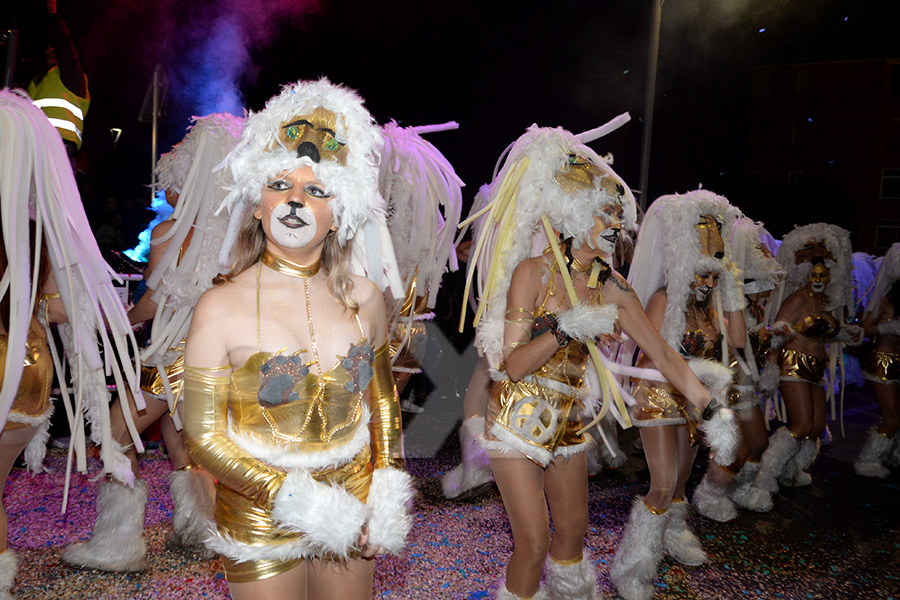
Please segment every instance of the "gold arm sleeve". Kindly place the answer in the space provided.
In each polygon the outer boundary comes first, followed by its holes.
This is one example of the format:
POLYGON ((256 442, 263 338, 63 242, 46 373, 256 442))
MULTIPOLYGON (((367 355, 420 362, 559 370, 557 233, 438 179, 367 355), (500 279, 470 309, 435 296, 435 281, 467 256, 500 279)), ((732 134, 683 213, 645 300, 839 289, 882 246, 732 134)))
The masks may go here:
POLYGON ((373 378, 369 386, 369 400, 371 415, 370 432, 373 443, 374 468, 392 467, 400 469, 404 468, 404 460, 402 444, 402 422, 400 406, 394 382, 391 366, 388 341, 375 350, 373 369, 373 378))
POLYGON ((186 366, 184 370, 184 430, 187 447, 193 459, 216 478, 218 482, 253 500, 262 507, 269 507, 285 478, 284 472, 266 465, 232 442, 227 436, 227 419, 230 377, 215 375, 216 369, 201 369, 186 366))

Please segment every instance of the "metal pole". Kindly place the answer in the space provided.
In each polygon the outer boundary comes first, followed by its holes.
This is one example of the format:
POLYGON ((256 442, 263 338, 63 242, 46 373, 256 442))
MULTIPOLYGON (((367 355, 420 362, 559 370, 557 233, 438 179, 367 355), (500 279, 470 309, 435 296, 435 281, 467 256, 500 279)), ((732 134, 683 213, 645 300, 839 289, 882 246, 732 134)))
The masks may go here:
POLYGON ((160 66, 156 65, 153 75, 152 90, 152 114, 151 137, 151 204, 153 201, 157 191, 156 169, 157 153, 157 139, 159 95, 159 70, 160 66))
POLYGON ((663 0, 652 0, 653 4, 650 41, 647 68, 647 81, 645 93, 645 109, 642 148, 641 153, 639 189, 640 193, 640 206, 643 211, 647 209, 649 195, 648 190, 649 168, 654 108, 658 56, 663 0))
POLYGON ((6 40, 6 45, 7 49, 4 64, 3 80, 0 87, 5 88, 12 88, 14 81, 14 75, 17 53, 17 45, 18 31, 14 25, 5 31, 0 36, 6 40))

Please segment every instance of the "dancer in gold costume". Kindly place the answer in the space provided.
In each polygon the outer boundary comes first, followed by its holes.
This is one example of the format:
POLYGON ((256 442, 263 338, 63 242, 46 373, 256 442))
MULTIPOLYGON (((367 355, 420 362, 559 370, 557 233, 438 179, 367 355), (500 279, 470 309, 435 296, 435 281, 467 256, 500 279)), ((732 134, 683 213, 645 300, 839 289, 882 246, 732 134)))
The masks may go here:
MULTIPOLYGON (((247 120, 243 136, 228 162, 236 183, 224 204, 232 210, 232 232, 237 243, 234 268, 202 297, 195 310, 185 352, 185 435, 192 457, 217 479, 216 530, 207 542, 221 557, 233 598, 367 598, 371 595, 375 554, 400 551, 410 526, 411 479, 403 470, 400 411, 391 374, 386 313, 381 290, 371 281, 351 273, 351 268, 382 284, 389 281, 397 297, 402 293, 377 186, 377 161, 381 138, 360 98, 352 91, 321 80, 290 85, 247 120)), ((232 237, 227 235, 223 255, 229 253, 232 237)))
POLYGON ((702 189, 683 194, 660 197, 652 204, 642 223, 628 280, 646 309, 650 324, 659 331, 668 351, 681 355, 702 383, 720 397, 704 407, 695 390, 667 374, 664 363, 644 346, 637 367, 659 369, 664 377, 663 381, 654 370, 633 380, 636 403, 632 409, 634 424, 639 428, 650 473, 650 488, 645 496, 636 498, 610 571, 611 579, 624 600, 647 600, 653 596, 653 583, 663 552, 684 565, 698 566, 708 560, 701 544, 687 524, 686 484, 694 461, 701 432, 715 452, 712 470, 733 463, 740 440, 733 412, 725 406, 724 393, 732 379, 728 358, 730 346, 743 346, 745 332, 740 310, 743 306, 741 287, 731 268, 728 242, 732 223, 741 213, 722 197, 702 189))
POLYGON ((789 424, 772 433, 753 486, 770 495, 778 491, 779 483, 796 487, 811 485, 811 478, 806 471, 814 461, 818 453, 820 436, 825 429, 827 389, 833 389, 833 381, 825 381, 824 374, 829 362, 829 350, 837 356, 840 352, 838 342, 861 343, 863 333, 861 328, 843 323, 853 309, 851 285, 851 252, 849 232, 839 227, 822 223, 796 227, 784 239, 777 256, 779 262, 788 273, 785 289, 789 294, 781 304, 771 330, 776 339, 772 345, 781 349, 771 357, 776 364, 767 368, 780 370, 780 391, 787 409, 789 424))
POLYGON ((867 334, 874 339, 874 346, 864 372, 865 378, 871 382, 882 417, 882 423, 868 432, 865 444, 854 466, 856 474, 884 479, 890 472, 888 466, 900 466, 900 436, 896 435, 900 427, 900 243, 894 243, 885 256, 874 284, 873 295, 867 306, 862 324, 867 334))

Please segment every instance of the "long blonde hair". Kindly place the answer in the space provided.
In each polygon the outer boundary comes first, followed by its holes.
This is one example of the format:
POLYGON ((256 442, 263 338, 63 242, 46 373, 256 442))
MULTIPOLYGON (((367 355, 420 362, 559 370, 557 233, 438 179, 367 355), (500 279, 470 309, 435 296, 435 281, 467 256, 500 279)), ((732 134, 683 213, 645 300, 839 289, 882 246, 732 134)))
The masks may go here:
MULTIPOLYGON (((329 288, 333 296, 343 305, 354 313, 358 312, 359 306, 352 298, 353 282, 349 266, 351 249, 349 244, 341 246, 335 231, 329 230, 324 242, 322 257, 322 267, 325 271, 329 288)), ((235 258, 231 269, 228 273, 216 276, 213 281, 214 285, 220 285, 230 282, 237 276, 259 262, 265 252, 267 241, 261 221, 254 216, 253 211, 250 211, 241 228, 238 235, 235 252, 235 258)))

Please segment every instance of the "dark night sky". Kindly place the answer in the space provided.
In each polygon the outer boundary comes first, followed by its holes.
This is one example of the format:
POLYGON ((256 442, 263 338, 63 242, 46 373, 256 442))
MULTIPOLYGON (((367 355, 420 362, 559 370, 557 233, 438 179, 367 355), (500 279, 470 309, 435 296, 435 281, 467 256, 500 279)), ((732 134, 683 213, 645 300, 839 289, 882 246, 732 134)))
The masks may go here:
MULTIPOLYGON (((59 0, 60 12, 68 21, 89 77, 93 100, 86 124, 85 149, 90 159, 90 176, 99 195, 108 194, 115 180, 119 196, 147 196, 140 187, 149 183, 150 127, 136 120, 155 63, 164 64, 171 82, 168 111, 160 127, 160 152, 179 140, 190 116, 228 108, 217 100, 215 83, 232 82, 243 106, 256 111, 286 82, 323 75, 359 90, 379 123, 393 118, 408 126, 459 120, 460 130, 429 135, 468 184, 467 201, 489 177, 499 153, 531 123, 565 127, 576 132, 594 127, 624 111, 631 111, 633 122, 592 146, 600 152, 613 151, 617 170, 637 188, 651 0, 465 1, 444 4, 407 0, 387 3, 353 0, 127 0, 59 0), (114 164, 108 128, 115 125, 124 129, 114 164)), ((664 4, 650 183, 652 196, 704 186, 732 198, 742 198, 741 177, 751 70, 754 65, 900 56, 900 2, 889 0, 668 0, 664 4)), ((766 206, 741 206, 749 216, 764 220, 772 212, 766 206)), ((28 36, 27 18, 22 20, 22 36, 28 36)))

